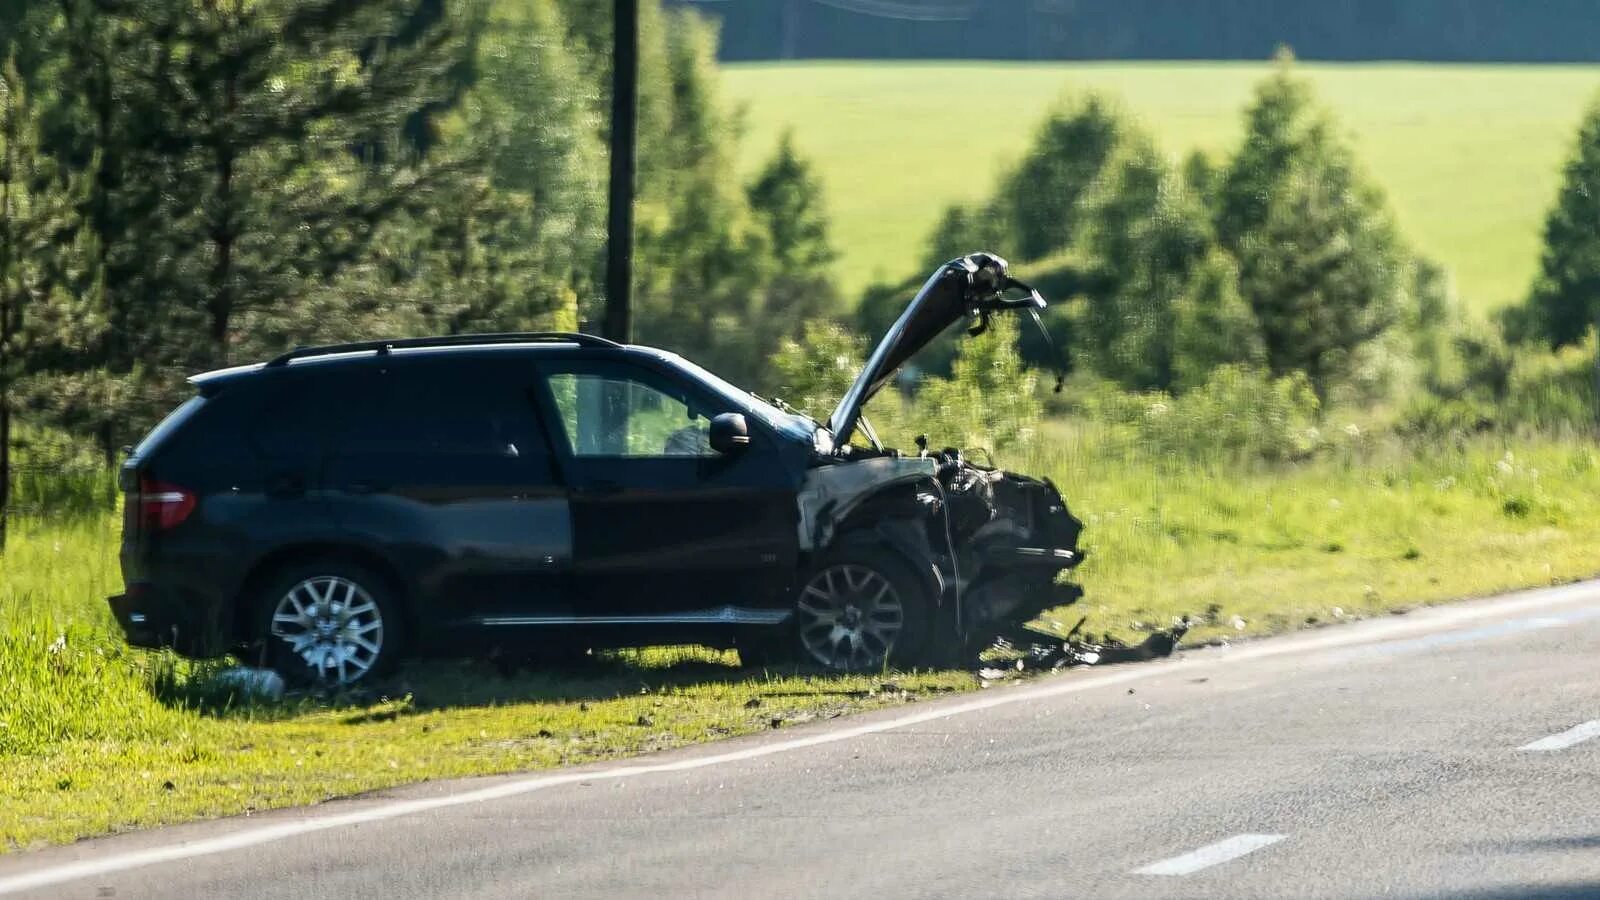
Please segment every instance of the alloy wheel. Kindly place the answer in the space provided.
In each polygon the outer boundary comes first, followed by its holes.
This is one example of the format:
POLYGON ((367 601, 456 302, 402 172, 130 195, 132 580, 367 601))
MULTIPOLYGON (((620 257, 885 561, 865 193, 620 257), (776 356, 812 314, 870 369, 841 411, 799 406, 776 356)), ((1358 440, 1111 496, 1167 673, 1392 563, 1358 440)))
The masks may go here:
POLYGON ((352 684, 366 675, 377 661, 383 646, 383 617, 379 606, 361 586, 340 576, 318 576, 303 580, 290 589, 277 603, 272 619, 271 635, 285 643, 322 682, 340 685, 352 684))
POLYGON ((892 583, 882 574, 864 565, 842 562, 820 570, 806 583, 797 606, 799 634, 802 645, 813 660, 833 669, 859 671, 882 667, 905 624, 905 607, 892 583))

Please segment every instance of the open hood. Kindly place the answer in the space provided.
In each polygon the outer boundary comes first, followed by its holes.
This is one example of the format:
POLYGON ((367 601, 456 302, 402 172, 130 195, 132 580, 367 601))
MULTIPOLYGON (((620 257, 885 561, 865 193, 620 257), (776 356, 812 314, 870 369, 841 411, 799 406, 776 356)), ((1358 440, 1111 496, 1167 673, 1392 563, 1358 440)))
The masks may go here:
POLYGON ((1007 275, 1007 261, 991 253, 978 252, 949 261, 933 273, 877 345, 860 374, 842 398, 827 422, 837 449, 846 446, 858 424, 862 407, 892 378, 901 366, 951 325, 965 317, 974 319, 970 334, 982 334, 991 313, 1009 310, 1040 310, 1046 305, 1038 292, 1007 275), (1014 289, 1027 292, 1025 296, 1004 296, 1014 289))

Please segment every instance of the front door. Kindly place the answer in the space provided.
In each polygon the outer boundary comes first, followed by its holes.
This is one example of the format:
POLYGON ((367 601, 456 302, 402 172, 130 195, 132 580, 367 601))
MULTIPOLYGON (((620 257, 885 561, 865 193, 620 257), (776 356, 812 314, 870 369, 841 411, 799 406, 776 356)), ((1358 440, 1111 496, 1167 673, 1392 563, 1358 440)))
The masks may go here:
POLYGON ((546 404, 556 421, 551 424, 571 492, 578 613, 585 621, 601 625, 672 626, 776 624, 787 615, 787 594, 797 560, 795 485, 780 463, 775 438, 752 418, 750 445, 726 457, 709 448, 708 421, 732 405, 673 370, 630 362, 573 359, 545 363, 546 404))

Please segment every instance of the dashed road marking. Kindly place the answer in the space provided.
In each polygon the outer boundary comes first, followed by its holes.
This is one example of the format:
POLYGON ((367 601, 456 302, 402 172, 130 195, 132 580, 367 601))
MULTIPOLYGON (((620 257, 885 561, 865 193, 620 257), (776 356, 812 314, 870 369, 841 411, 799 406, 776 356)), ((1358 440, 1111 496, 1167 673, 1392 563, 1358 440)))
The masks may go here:
POLYGON ((1600 719, 1583 723, 1563 732, 1530 743, 1517 748, 1524 751, 1555 751, 1567 748, 1596 737, 1600 737, 1600 719))
POLYGON ((1203 847, 1189 853, 1163 860, 1135 870, 1133 874, 1167 876, 1184 876, 1237 858, 1284 840, 1285 835, 1256 834, 1241 834, 1203 847))

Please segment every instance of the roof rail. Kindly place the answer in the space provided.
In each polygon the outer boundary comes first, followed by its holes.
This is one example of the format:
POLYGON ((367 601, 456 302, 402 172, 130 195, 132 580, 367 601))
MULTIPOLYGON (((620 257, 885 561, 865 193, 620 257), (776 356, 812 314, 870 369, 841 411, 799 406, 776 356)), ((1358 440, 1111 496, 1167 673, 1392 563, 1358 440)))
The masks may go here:
POLYGON ((273 358, 264 365, 268 368, 281 367, 296 359, 342 353, 373 351, 382 356, 396 349, 529 343, 574 343, 582 346, 620 348, 621 344, 595 335, 567 332, 507 332, 503 333, 473 334, 378 340, 317 346, 299 347, 273 358))

